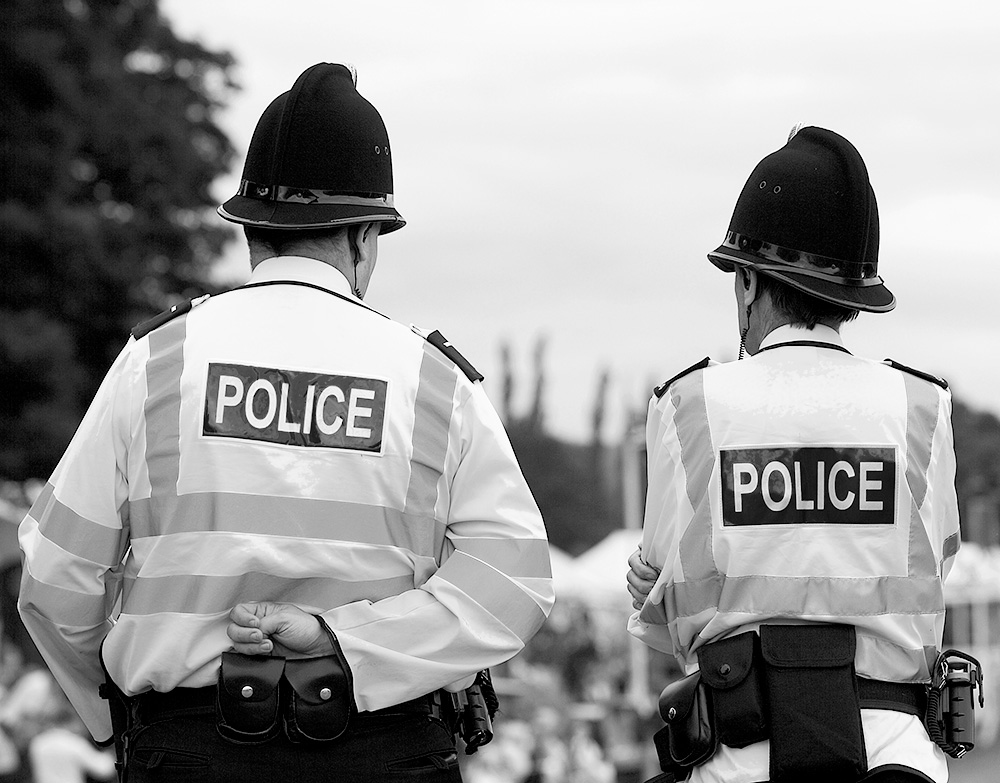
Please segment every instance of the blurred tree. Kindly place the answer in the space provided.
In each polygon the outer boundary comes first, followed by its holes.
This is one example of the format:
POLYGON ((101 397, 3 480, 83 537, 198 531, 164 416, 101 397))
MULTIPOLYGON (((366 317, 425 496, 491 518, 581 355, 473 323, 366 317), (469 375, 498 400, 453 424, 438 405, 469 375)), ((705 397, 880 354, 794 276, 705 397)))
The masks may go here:
POLYGON ((530 426, 539 433, 543 431, 544 423, 544 395, 545 385, 544 356, 547 343, 547 339, 543 336, 538 338, 534 351, 533 364, 535 375, 535 384, 533 400, 528 419, 530 426))
MULTIPOLYGON (((574 444, 555 438, 544 430, 544 353, 547 340, 543 337, 536 342, 533 357, 535 379, 534 394, 526 414, 518 417, 510 408, 514 381, 509 344, 502 347, 505 424, 521 468, 544 518, 550 542, 575 556, 602 540, 610 531, 622 526, 619 472, 620 468, 615 454, 604 460, 600 443, 574 444)), ((599 378, 597 407, 602 408, 608 378, 606 372, 599 378)), ((595 412, 595 419, 603 415, 595 412)))
MULTIPOLYGON (((1000 498, 1000 419, 988 412, 975 410, 955 399, 952 418, 955 436, 956 460, 956 481, 960 510, 965 522, 965 514, 972 506, 976 498, 1000 498)), ((992 526, 1000 526, 1000 508, 995 501, 991 500, 994 510, 992 526)), ((996 538, 995 532, 986 534, 987 542, 996 538)), ((974 531, 965 529, 966 539, 974 531)))
POLYGON ((596 450, 600 448, 602 440, 602 433, 606 416, 607 396, 610 380, 610 372, 605 368, 600 372, 594 406, 592 414, 592 443, 596 450))
POLYGON ((214 119, 235 86, 230 76, 232 57, 177 38, 158 12, 156 0, 3 0, 4 35, 0 39, 0 111, 3 117, 0 138, 0 386, 3 402, 0 408, 0 475, 16 479, 49 474, 132 325, 179 300, 212 290, 208 270, 231 234, 211 212, 210 184, 231 165, 234 150, 214 119))
POLYGON ((513 372, 511 361, 511 351, 509 343, 505 341, 501 346, 502 386, 502 392, 500 414, 505 422, 509 422, 512 418, 514 385, 513 372))

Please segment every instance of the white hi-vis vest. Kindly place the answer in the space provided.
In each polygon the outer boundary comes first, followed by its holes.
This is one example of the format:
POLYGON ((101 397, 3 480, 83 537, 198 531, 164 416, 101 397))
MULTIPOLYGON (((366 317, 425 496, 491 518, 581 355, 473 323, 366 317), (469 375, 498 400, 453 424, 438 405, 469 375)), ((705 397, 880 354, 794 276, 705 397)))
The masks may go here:
MULTIPOLYGON (((643 559, 662 571, 643 608, 629 619, 629 631, 651 646, 674 655, 687 670, 695 670, 701 645, 771 622, 829 622, 853 624, 857 630, 856 671, 863 677, 894 682, 925 682, 942 641, 944 610, 943 582, 959 545, 959 536, 950 394, 941 384, 895 366, 856 357, 845 350, 836 331, 821 326, 808 330, 785 326, 769 334, 758 353, 743 362, 705 363, 658 389, 650 404, 647 426, 648 485, 642 543, 643 559)), ((907 763, 940 780, 945 760, 913 716, 864 710, 866 738, 873 720, 913 722, 907 740, 872 759, 873 740, 868 742, 870 764, 907 763)), ((723 748, 719 758, 696 771, 700 780, 751 781, 766 779, 766 752, 762 779, 752 760, 743 775, 730 768, 734 753, 748 759, 751 752, 723 748), (728 776, 712 777, 712 770, 726 768, 728 776)))
POLYGON ((545 529, 500 421, 481 387, 463 372, 464 360, 440 339, 436 344, 362 305, 338 271, 316 260, 285 257, 258 264, 247 288, 211 299, 128 344, 109 373, 68 450, 20 529, 25 568, 20 597, 21 616, 57 678, 97 740, 111 735, 107 703, 99 699, 99 645, 113 680, 127 693, 214 685, 222 652, 232 647, 226 629, 230 608, 243 601, 284 601, 321 615, 336 634, 352 672, 358 710, 377 710, 449 686, 514 656, 541 625, 554 601, 545 529), (119 596, 122 608, 112 627, 109 617, 119 596))

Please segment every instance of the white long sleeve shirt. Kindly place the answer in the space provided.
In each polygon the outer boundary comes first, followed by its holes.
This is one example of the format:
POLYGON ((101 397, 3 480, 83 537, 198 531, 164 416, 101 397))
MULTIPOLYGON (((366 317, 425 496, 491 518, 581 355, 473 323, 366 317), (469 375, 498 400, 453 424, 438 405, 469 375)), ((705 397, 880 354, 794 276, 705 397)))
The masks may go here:
POLYGON ((313 259, 286 257, 260 262, 246 287, 209 300, 125 345, 49 483, 19 528, 25 566, 20 598, 21 615, 51 669, 96 739, 111 735, 108 706, 98 697, 100 644, 111 677, 127 694, 215 684, 221 653, 232 646, 226 632, 228 611, 240 601, 287 601, 322 616, 335 632, 352 671, 359 710, 384 708, 461 681, 516 654, 542 624, 554 601, 545 528, 498 417, 483 390, 451 358, 418 334, 374 312, 355 298, 341 272, 313 259))

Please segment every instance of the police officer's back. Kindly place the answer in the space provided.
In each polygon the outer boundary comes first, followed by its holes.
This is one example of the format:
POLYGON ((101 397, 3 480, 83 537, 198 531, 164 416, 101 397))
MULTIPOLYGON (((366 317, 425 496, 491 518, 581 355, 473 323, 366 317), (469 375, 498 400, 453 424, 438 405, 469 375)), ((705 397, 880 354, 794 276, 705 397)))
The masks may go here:
POLYGON ((20 530, 26 560, 20 610, 44 656, 96 739, 110 736, 109 703, 99 697, 103 663, 109 675, 104 694, 116 710, 115 734, 133 780, 156 779, 169 771, 215 779, 458 780, 450 694, 485 682, 479 672, 516 654, 542 623, 553 601, 545 530, 500 422, 471 365, 438 333, 423 334, 377 313, 362 302, 376 262, 378 238, 405 225, 393 203, 391 148, 379 114, 358 92, 348 68, 321 63, 307 70, 264 111, 252 141, 238 194, 220 208, 221 216, 245 226, 253 270, 247 285, 218 296, 185 304, 137 328, 106 379, 72 444, 20 530), (108 612, 120 597, 120 613, 112 626, 108 612))
POLYGON ((861 156, 847 140, 827 130, 808 126, 755 168, 738 200, 725 242, 708 256, 718 267, 734 273, 743 362, 700 362, 658 387, 650 403, 647 430, 649 479, 641 554, 633 557, 630 581, 637 604, 629 629, 648 644, 673 654, 692 676, 666 691, 660 709, 668 722, 689 714, 699 687, 711 693, 714 733, 703 749, 683 759, 693 781, 858 781, 866 771, 916 780, 946 780, 946 760, 921 723, 924 689, 941 646, 944 611, 943 582, 959 545, 950 395, 943 381, 899 365, 854 356, 841 339, 839 327, 862 311, 882 314, 896 303, 877 273, 878 209, 861 156))

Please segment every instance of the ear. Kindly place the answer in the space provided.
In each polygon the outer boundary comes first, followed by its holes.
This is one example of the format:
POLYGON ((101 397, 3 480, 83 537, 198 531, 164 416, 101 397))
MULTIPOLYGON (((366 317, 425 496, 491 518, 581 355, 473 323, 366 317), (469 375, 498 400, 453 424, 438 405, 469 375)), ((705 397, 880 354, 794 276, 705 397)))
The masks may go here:
POLYGON ((737 269, 737 274, 741 275, 741 278, 744 290, 744 304, 749 307, 756 300, 759 290, 758 284, 759 278, 759 273, 754 269, 746 266, 742 266, 737 269))
POLYGON ((355 224, 348 227, 348 242, 352 263, 355 267, 360 263, 368 259, 371 254, 372 246, 369 240, 370 234, 377 224, 370 222, 366 223, 355 224))

